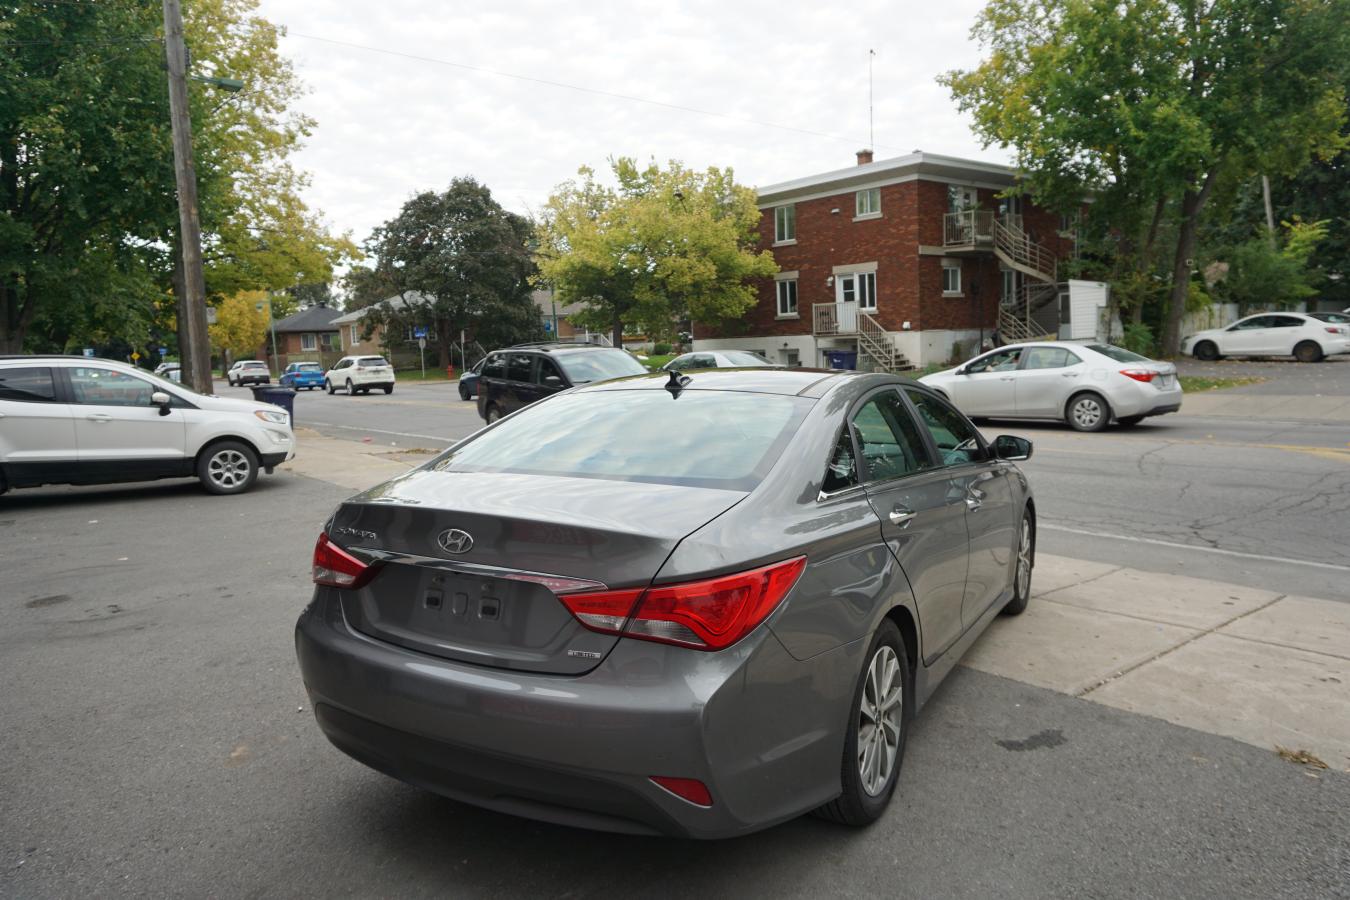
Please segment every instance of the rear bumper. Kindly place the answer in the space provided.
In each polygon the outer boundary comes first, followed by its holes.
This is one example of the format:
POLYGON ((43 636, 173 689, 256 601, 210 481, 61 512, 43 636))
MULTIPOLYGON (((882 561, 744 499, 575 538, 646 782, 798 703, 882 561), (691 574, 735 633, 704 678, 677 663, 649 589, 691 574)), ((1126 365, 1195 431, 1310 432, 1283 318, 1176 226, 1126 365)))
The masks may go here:
POLYGON ((474 805, 561 824, 623 832, 717 839, 747 833, 796 816, 837 796, 847 707, 864 648, 853 643, 803 662, 793 659, 766 627, 729 650, 713 654, 623 639, 597 668, 580 677, 537 675, 460 664, 382 643, 352 630, 343 616, 337 590, 320 589, 296 627, 297 656, 319 725, 331 742, 352 757, 398 779, 474 805), (714 804, 706 809, 679 798, 648 780, 651 775, 697 778, 709 786, 714 804))
POLYGON ((1179 383, 1168 389, 1160 390, 1149 383, 1139 383, 1135 382, 1123 391, 1117 391, 1117 395, 1112 398, 1112 410, 1116 418, 1135 416, 1155 416, 1177 411, 1182 407, 1183 391, 1179 383))

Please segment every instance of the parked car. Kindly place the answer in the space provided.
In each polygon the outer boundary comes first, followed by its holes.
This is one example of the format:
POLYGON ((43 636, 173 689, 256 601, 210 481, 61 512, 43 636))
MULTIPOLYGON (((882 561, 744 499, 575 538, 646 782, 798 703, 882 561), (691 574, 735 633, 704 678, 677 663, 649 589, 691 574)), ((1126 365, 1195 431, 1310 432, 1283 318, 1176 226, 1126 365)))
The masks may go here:
POLYGON ((177 369, 181 367, 181 363, 177 361, 161 361, 154 370, 154 374, 163 377, 168 370, 173 369, 177 369))
POLYGON ((1294 356, 1299 362, 1317 362, 1327 356, 1350 353, 1350 326, 1330 323, 1303 313, 1268 313, 1245 317, 1225 328, 1206 330, 1184 337, 1181 344, 1182 352, 1201 360, 1216 360, 1228 356, 1294 356))
POLYGON ((311 390, 324 387, 325 379, 325 374, 320 363, 316 362, 295 362, 289 364, 279 378, 279 385, 298 390, 302 389, 311 390))
POLYGON ((1146 418, 1180 410, 1183 394, 1174 364, 1153 360, 1112 345, 1045 342, 1008 345, 983 354, 955 368, 921 377, 919 381, 943 393, 966 415, 977 418, 1060 419, 1078 431, 1100 431, 1113 419, 1120 425, 1133 426, 1146 418))
POLYGON ((49 484, 97 484, 195 476, 211 494, 236 494, 250 489, 261 470, 268 472, 294 455, 295 441, 286 411, 255 401, 201 395, 184 386, 121 363, 107 360, 51 356, 0 356, 0 490, 49 484))
POLYGON ((895 375, 778 368, 654 374, 576 388, 486 427, 424 465, 340 504, 318 538, 313 557, 314 596, 297 623, 296 652, 318 725, 337 748, 384 773, 460 800, 505 812, 583 827, 712 838, 746 834, 812 810, 840 823, 862 826, 880 817, 896 787, 912 717, 999 612, 1020 613, 1030 598, 1037 521, 1028 480, 1012 461, 1030 456, 1030 442, 1005 435, 988 444, 968 420, 932 390, 895 375))
POLYGON ((385 394, 392 394, 396 380, 393 366, 381 356, 349 356, 341 359, 324 375, 323 384, 328 393, 332 395, 340 388, 345 390, 349 396, 358 393, 369 393, 372 388, 382 389, 385 394))
POLYGON ((226 373, 227 383, 233 386, 242 386, 246 384, 270 384, 270 370, 265 362, 257 360, 242 360, 234 363, 226 373))
POLYGON ((461 399, 465 401, 476 398, 482 369, 487 358, 478 361, 478 362, 460 377, 458 384, 458 392, 461 399))
POLYGON ((1321 321, 1335 324, 1350 325, 1350 313, 1344 312, 1339 313, 1335 312, 1314 312, 1306 314, 1321 321))
POLYGON ((698 369, 729 367, 766 367, 775 365, 760 355, 748 351, 732 350, 720 350, 716 351, 700 351, 683 354, 669 361, 663 368, 664 370, 683 371, 698 369))
POLYGON ((181 364, 176 363, 162 363, 154 370, 154 374, 177 383, 181 383, 181 364))
POLYGON ((488 424, 548 396, 575 386, 648 373, 648 369, 626 350, 587 344, 545 342, 519 345, 490 353, 485 359, 478 384, 478 412, 488 424))

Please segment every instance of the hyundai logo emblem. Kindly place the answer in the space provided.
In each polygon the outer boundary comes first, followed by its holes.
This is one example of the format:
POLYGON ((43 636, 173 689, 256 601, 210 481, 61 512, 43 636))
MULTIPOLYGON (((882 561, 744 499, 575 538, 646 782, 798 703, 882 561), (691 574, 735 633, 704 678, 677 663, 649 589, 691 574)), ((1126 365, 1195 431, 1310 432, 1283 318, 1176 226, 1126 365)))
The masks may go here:
POLYGON ((445 552, 453 554, 462 554, 468 552, 473 547, 473 538, 469 533, 460 529, 449 529, 440 533, 437 540, 440 546, 445 552))

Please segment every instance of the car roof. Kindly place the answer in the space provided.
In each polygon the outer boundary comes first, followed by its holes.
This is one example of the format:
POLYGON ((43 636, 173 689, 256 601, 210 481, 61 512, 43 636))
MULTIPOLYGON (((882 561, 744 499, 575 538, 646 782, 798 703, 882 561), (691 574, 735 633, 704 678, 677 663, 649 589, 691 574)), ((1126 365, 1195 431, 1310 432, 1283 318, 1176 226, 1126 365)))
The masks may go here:
MULTIPOLYGON (((888 383, 918 384, 910 379, 885 373, 864 373, 835 369, 748 367, 697 370, 680 374, 683 391, 731 391, 820 398, 837 390, 853 388, 857 392, 888 383)), ((576 389, 578 393, 614 390, 664 390, 670 382, 670 372, 655 372, 645 375, 637 375, 586 385, 576 389)))

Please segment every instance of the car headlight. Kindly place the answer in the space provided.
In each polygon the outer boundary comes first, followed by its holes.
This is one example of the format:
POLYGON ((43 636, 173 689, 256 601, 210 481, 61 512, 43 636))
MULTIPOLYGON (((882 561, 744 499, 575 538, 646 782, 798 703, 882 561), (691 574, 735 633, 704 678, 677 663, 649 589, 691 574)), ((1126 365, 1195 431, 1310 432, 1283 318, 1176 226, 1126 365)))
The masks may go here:
POLYGON ((260 420, 274 424, 289 425, 290 420, 288 414, 279 410, 257 410, 253 413, 260 420))

